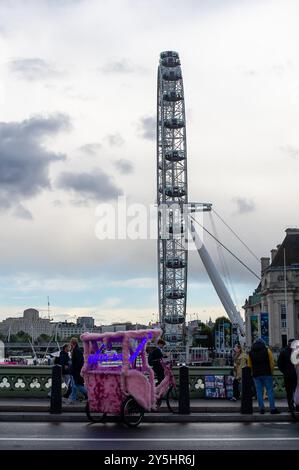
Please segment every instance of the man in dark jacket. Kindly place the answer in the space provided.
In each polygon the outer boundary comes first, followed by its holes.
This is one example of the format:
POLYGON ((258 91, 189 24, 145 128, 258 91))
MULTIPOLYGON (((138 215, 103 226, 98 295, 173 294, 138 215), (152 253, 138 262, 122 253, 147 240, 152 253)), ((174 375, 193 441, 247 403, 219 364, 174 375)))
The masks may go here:
POLYGON ((69 350, 69 346, 68 344, 64 344, 61 351, 60 350, 59 359, 59 364, 61 365, 62 369, 62 375, 70 375, 70 361, 69 350))
POLYGON ((61 366, 62 374, 62 378, 67 388, 67 390, 64 396, 64 398, 68 398, 71 392, 71 360, 69 354, 69 346, 68 344, 64 344, 61 351, 60 352, 59 359, 59 363, 61 366))
POLYGON ((292 414, 295 410, 294 401, 294 394, 296 389, 297 383, 297 377, 296 370, 294 365, 291 361, 291 357, 292 351, 291 345, 294 339, 290 339, 288 342, 288 346, 281 350, 278 360, 277 364, 279 369, 283 374, 284 378, 284 382, 286 391, 289 410, 292 414))
POLYGON ((262 339, 258 339, 253 343, 248 359, 248 365, 251 369, 253 378, 256 388, 258 402, 261 414, 265 414, 265 410, 263 398, 263 393, 264 387, 266 388, 270 407, 271 414, 280 414, 275 405, 273 387, 273 379, 274 361, 272 353, 269 348, 267 348, 265 343, 262 339))
POLYGON ((162 349, 165 344, 166 344, 164 340, 160 339, 157 341, 157 345, 149 354, 148 361, 150 366, 153 368, 157 381, 157 386, 163 380, 165 375, 164 372, 163 365, 162 367, 161 361, 163 358, 163 354, 162 349))
POLYGON ((72 338, 70 343, 71 353, 71 366, 72 384, 71 382, 72 389, 70 398, 68 402, 70 404, 74 403, 77 398, 77 391, 79 390, 84 396, 87 400, 87 391, 84 386, 84 382, 83 378, 80 373, 84 363, 84 359, 83 354, 79 347, 77 338, 72 338))

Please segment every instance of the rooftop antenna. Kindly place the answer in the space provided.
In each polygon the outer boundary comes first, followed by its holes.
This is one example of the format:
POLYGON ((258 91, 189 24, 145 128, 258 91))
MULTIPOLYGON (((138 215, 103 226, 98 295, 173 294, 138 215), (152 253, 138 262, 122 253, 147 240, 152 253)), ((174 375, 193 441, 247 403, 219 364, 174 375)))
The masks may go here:
POLYGON ((48 313, 48 320, 50 320, 50 306, 49 295, 47 298, 48 313))

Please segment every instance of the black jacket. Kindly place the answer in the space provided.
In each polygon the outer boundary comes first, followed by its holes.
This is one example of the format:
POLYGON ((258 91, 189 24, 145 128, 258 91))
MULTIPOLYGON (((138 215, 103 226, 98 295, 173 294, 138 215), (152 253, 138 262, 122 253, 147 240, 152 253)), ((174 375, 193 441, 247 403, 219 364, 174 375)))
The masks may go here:
POLYGON ((80 374, 82 368, 84 363, 84 359, 83 354, 78 345, 76 345, 72 351, 72 362, 71 373, 74 379, 75 384, 78 385, 84 385, 84 381, 80 374))
POLYGON ((160 360, 163 358, 163 354, 160 348, 156 347, 149 353, 148 360, 149 365, 154 366, 158 364, 160 364, 160 360))
POLYGON ((291 361, 291 356, 292 350, 288 345, 286 348, 282 349, 278 358, 277 364, 279 369, 283 374, 285 377, 294 379, 294 381, 297 376, 296 375, 296 370, 294 365, 291 361))
POLYGON ((268 376, 272 375, 269 357, 267 348, 264 342, 260 341, 256 341, 252 346, 251 350, 249 354, 252 364, 252 373, 253 377, 264 376, 268 376))
POLYGON ((70 362, 70 358, 68 353, 62 350, 61 352, 60 350, 59 361, 59 362, 62 368, 62 375, 69 374, 71 373, 70 362))

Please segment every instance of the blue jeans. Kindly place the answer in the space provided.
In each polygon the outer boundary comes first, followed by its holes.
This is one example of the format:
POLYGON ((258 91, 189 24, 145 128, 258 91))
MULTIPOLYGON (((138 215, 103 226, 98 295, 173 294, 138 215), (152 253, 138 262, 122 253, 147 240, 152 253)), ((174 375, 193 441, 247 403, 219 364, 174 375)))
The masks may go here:
POLYGON ((87 396, 87 391, 85 387, 83 385, 75 384, 73 377, 71 379, 71 391, 70 400, 72 401, 76 401, 77 397, 77 393, 78 389, 86 398, 87 396))
POLYGON ((275 405, 273 389, 273 377, 271 376, 257 376, 259 377, 254 377, 254 381, 256 389, 259 408, 264 409, 263 392, 264 386, 266 389, 270 406, 270 409, 273 410, 275 409, 275 405))

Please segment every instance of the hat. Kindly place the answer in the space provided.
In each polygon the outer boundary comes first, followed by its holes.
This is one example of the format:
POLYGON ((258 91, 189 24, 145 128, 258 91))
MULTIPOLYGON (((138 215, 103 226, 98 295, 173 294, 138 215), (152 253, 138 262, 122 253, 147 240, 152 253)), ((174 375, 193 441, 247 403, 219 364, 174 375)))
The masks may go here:
POLYGON ((255 342, 255 343, 264 344, 265 345, 266 344, 264 340, 262 338, 258 338, 255 342))

